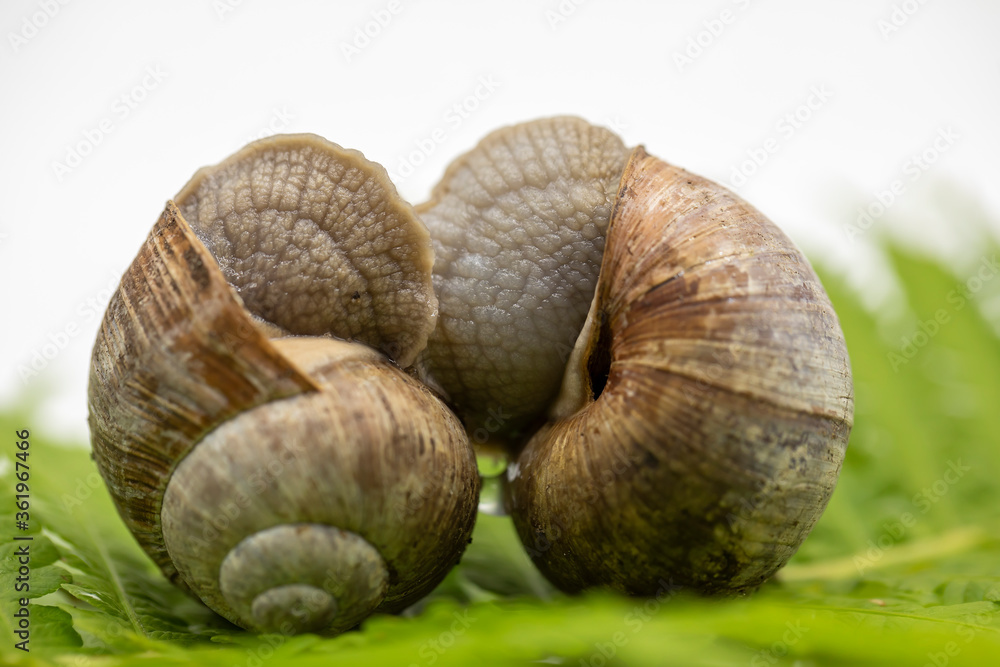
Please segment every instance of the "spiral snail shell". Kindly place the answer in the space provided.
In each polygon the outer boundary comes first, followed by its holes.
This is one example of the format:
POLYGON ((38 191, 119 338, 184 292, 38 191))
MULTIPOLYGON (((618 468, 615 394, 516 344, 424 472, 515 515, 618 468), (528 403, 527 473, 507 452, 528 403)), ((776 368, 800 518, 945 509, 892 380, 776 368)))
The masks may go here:
POLYGON ((785 235, 755 209, 718 185, 654 158, 637 148, 625 168, 612 218, 597 289, 587 320, 568 363, 561 394, 550 410, 550 421, 525 445, 510 472, 509 499, 515 524, 536 565, 553 583, 570 592, 598 584, 633 594, 654 594, 665 580, 706 593, 741 593, 755 589, 787 562, 815 524, 833 492, 844 457, 853 417, 853 391, 845 342, 832 307, 809 263, 785 235))
POLYGON ((436 303, 430 287, 430 252, 427 234, 378 166, 313 135, 293 135, 257 142, 215 168, 201 171, 166 209, 113 297, 94 347, 89 398, 94 458, 128 527, 165 574, 232 622, 260 631, 336 633, 351 628, 373 611, 398 611, 430 591, 458 560, 471 535, 480 487, 475 458, 460 423, 435 395, 392 362, 411 362, 433 325, 436 303))
POLYGON ((506 503, 522 542, 544 575, 567 592, 600 585, 631 594, 652 594, 666 581, 707 593, 741 593, 755 589, 788 561, 825 509, 840 471, 853 419, 853 393, 847 349, 833 309, 807 259, 777 227, 731 191, 623 144, 612 132, 568 116, 504 127, 452 163, 429 201, 413 209, 399 198, 381 166, 312 135, 286 135, 255 142, 219 165, 201 170, 170 203, 112 299, 95 347, 90 384, 90 416, 95 458, 126 523, 166 575, 245 628, 336 633, 352 627, 373 611, 398 611, 432 589, 459 558, 471 534, 480 486, 471 440, 507 450, 506 503))

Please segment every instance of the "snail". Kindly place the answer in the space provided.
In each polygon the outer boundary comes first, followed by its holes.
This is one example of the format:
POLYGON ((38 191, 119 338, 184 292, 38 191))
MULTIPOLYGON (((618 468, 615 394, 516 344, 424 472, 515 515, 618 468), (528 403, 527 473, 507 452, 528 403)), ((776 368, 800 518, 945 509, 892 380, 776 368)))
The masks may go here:
POLYGON ((112 298, 94 346, 89 387, 89 416, 95 461, 127 526, 166 576, 232 622, 257 631, 339 633, 354 626, 371 613, 399 611, 434 588, 457 561, 472 535, 480 484, 474 455, 460 422, 428 388, 405 373, 435 324, 436 300, 431 289, 431 249, 427 231, 396 193, 383 168, 314 135, 290 135, 257 141, 214 168, 203 169, 170 201, 112 298))
POLYGON ((774 224, 729 190, 625 145, 614 133, 574 117, 557 117, 501 128, 451 164, 428 201, 413 209, 398 197, 383 168, 314 135, 281 135, 255 142, 215 167, 203 169, 170 202, 109 304, 94 350, 88 394, 94 457, 125 523, 167 576, 236 624, 256 630, 341 633, 374 612, 397 612, 432 589, 459 558, 473 528, 480 486, 473 445, 506 449, 505 503, 522 542, 545 577, 569 593, 600 585, 629 594, 653 594, 666 582, 708 593, 743 593, 754 589, 786 563, 816 523, 836 485, 853 419, 853 392, 846 346, 833 308, 806 258, 774 224))
POLYGON ((436 258, 433 278, 441 314, 422 357, 424 373, 441 385, 466 427, 507 447, 513 462, 507 472, 507 505, 521 539, 541 573, 565 592, 600 586, 630 594, 653 595, 667 583, 706 593, 739 594, 753 590, 786 563, 818 520, 836 485, 853 421, 853 388, 846 346, 835 312, 812 267, 792 241, 758 211, 727 189, 648 155, 641 146, 628 151, 614 133, 574 118, 552 118, 500 129, 452 164, 429 202, 416 208, 431 232, 436 258), (501 407, 508 420, 494 418, 501 407))

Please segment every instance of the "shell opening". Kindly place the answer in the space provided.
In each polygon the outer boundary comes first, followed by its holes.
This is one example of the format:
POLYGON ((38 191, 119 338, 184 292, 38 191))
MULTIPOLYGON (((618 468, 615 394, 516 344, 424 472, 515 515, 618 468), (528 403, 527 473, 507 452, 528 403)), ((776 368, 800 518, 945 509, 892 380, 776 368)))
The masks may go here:
POLYGON ((610 373, 612 361, 612 338, 609 324, 605 313, 601 308, 600 292, 595 292, 585 323, 579 333, 565 368, 558 396, 549 408, 548 416, 551 421, 557 421, 572 416, 598 399, 606 387, 610 373))
POLYGON ((612 362, 611 345, 611 331, 607 322, 602 318, 602 323, 596 338, 591 341, 586 362, 590 388, 591 398, 595 401, 600 397, 608 382, 612 362))

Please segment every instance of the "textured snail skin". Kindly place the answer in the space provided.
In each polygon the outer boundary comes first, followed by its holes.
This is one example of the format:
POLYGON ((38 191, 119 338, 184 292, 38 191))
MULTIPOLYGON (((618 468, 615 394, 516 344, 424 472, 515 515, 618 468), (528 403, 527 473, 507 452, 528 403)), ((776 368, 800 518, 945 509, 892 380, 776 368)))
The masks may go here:
POLYGON ((384 169, 364 156, 312 134, 279 135, 253 142, 217 165, 200 169, 174 198, 181 213, 217 261, 224 275, 252 315, 284 332, 299 335, 328 335, 363 342, 384 352, 402 367, 410 366, 435 326, 437 305, 431 282, 433 255, 427 230, 417 219, 411 206, 399 198, 384 169))
POLYGON ((833 308, 808 262, 787 237, 754 208, 723 187, 649 156, 636 148, 621 180, 593 305, 567 370, 562 394, 551 410, 552 421, 535 435, 508 472, 510 510, 520 536, 536 565, 554 584, 569 592, 600 585, 631 594, 653 594, 665 582, 707 593, 742 593, 758 587, 790 558, 817 521, 832 494, 844 456, 853 417, 853 394, 847 349, 833 308))
POLYGON ((614 133, 573 117, 556 117, 498 129, 450 165, 428 202, 416 208, 430 232, 435 253, 434 290, 439 302, 439 319, 421 359, 425 379, 441 389, 476 440, 516 441, 533 430, 558 392, 567 357, 585 320, 597 282, 607 225, 628 151, 614 133))
POLYGON ((395 193, 382 168, 317 137, 296 135, 260 141, 214 169, 200 171, 178 199, 197 216, 199 230, 222 256, 214 256, 171 201, 114 293, 94 347, 88 396, 94 458, 120 513, 137 540, 168 577, 236 624, 259 631, 337 633, 348 629, 374 611, 396 612, 430 591, 456 562, 470 539, 480 487, 475 458, 460 422, 428 388, 410 377, 392 362, 415 357, 433 326, 437 303, 430 289, 432 256, 427 232, 395 193), (345 279, 350 289, 317 292, 310 278, 326 273, 345 279), (284 301, 262 288, 270 278, 280 282, 284 301), (309 316, 299 322, 287 305, 307 304, 309 316), (315 336, 313 327, 356 343, 315 336), (316 267, 301 258, 309 252, 325 261, 316 267), (304 236, 295 231, 304 224, 315 232, 304 236), (255 307, 245 307, 239 293, 246 293, 255 307), (277 323, 263 319, 278 312, 277 323))

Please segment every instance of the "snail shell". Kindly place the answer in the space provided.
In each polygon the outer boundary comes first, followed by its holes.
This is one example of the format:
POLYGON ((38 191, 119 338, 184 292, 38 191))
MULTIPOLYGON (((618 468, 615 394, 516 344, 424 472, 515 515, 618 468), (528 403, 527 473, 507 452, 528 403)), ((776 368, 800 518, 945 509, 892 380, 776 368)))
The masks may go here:
POLYGON ((808 262, 787 237, 754 208, 724 188, 650 156, 640 147, 632 153, 621 180, 596 293, 588 318, 567 367, 561 395, 549 412, 551 421, 530 440, 509 472, 509 499, 518 533, 539 569, 560 588, 573 592, 597 584, 632 594, 653 594, 665 581, 707 593, 741 593, 756 588, 787 562, 818 520, 833 491, 842 464, 853 419, 853 392, 846 346, 834 310, 808 262))
POLYGON ((833 491, 845 453, 853 416, 853 390, 846 346, 835 313, 809 262, 782 232, 749 204, 720 186, 648 155, 641 147, 629 152, 614 134, 575 118, 557 117, 497 130, 450 166, 430 202, 417 208, 430 231, 436 254, 434 282, 441 312, 422 359, 422 372, 440 385, 476 440, 498 440, 515 458, 508 472, 508 506, 520 536, 536 564, 551 581, 568 592, 599 585, 630 593, 652 594, 667 580, 705 592, 743 592, 758 586, 788 560, 819 518, 833 491))
POLYGON ((427 233, 378 167, 358 154, 310 135, 291 135, 257 142, 216 167, 201 171, 166 209, 114 294, 95 343, 89 389, 90 424, 96 463, 128 528, 166 575, 234 623, 260 631, 337 633, 349 629, 373 611, 398 611, 430 591, 457 561, 471 535, 480 488, 475 459, 460 422, 428 388, 400 370, 423 348, 437 312, 429 274, 432 258, 427 233))

